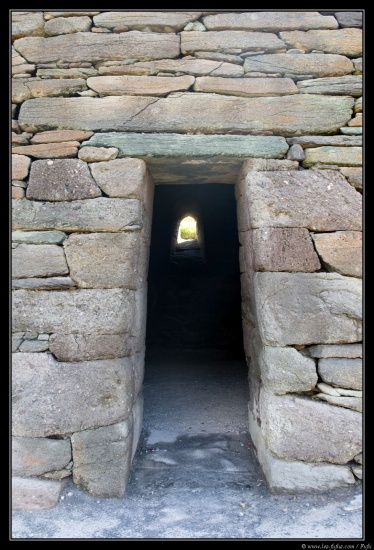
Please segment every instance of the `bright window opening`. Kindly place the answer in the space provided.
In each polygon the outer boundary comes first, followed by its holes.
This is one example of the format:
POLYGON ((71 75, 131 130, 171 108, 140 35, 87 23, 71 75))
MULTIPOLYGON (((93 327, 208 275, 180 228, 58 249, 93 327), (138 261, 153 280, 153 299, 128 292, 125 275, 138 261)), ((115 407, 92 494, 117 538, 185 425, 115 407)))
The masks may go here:
POLYGON ((189 240, 193 240, 197 238, 197 232, 196 221, 192 216, 188 216, 183 218, 179 225, 177 241, 179 243, 184 242, 189 240))

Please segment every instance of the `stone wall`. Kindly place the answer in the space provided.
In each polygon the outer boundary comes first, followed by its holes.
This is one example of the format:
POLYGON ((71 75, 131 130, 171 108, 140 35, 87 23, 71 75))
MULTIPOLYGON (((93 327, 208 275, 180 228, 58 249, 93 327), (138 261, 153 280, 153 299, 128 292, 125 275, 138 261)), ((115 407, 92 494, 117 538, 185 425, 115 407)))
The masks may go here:
POLYGON ((123 496, 141 427, 148 258, 152 215, 153 183, 235 183, 241 260, 244 345, 250 372, 249 426, 259 460, 271 489, 288 491, 321 490, 353 483, 361 477, 362 343, 361 323, 362 183, 362 12, 106 12, 13 11, 12 40, 13 356, 13 442, 14 508, 34 509, 55 506, 66 476, 95 496, 123 496))

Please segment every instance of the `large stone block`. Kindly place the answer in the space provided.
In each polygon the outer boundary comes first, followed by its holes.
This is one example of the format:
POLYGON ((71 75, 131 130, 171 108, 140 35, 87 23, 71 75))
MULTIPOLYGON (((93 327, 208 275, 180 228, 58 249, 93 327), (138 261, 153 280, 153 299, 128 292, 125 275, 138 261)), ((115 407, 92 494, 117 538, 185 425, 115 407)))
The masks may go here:
POLYGON ((249 56, 244 63, 244 69, 246 73, 253 72, 301 75, 310 75, 316 77, 339 76, 348 74, 353 72, 354 68, 353 64, 350 59, 344 56, 329 54, 309 54, 302 55, 280 54, 266 54, 268 55, 249 56))
POLYGON ((323 146, 321 147, 317 147, 305 150, 305 159, 303 162, 303 166, 308 167, 318 164, 330 164, 340 166, 362 166, 362 147, 351 147, 347 148, 327 146, 323 146))
POLYGON ((344 95, 349 95, 354 97, 358 97, 362 96, 362 75, 345 75, 347 76, 322 78, 298 81, 297 86, 300 92, 300 93, 319 94, 344 95))
POLYGON ((156 75, 158 72, 169 73, 171 77, 177 73, 183 73, 196 76, 209 75, 219 77, 239 77, 244 75, 244 71, 242 66, 231 62, 222 62, 222 60, 210 60, 206 58, 197 58, 193 56, 186 56, 179 59, 168 59, 156 61, 140 62, 129 65, 109 66, 105 66, 99 67, 99 73, 103 75, 156 75))
POLYGON ((44 36, 44 26, 45 22, 43 16, 43 12, 19 11, 14 11, 12 14, 12 40, 18 39, 22 37, 31 36, 44 36))
POLYGON ((63 62, 89 62, 94 63, 111 59, 119 60, 134 59, 143 60, 171 58, 178 57, 180 52, 179 41, 179 36, 170 33, 150 33, 132 31, 120 34, 108 33, 76 33, 47 38, 32 37, 22 38, 14 43, 15 48, 26 60, 40 64, 63 62))
MULTIPOLYGON (((239 232, 260 227, 303 227, 313 231, 362 230, 362 198, 340 173, 331 170, 315 171, 289 171, 286 175, 284 171, 248 172, 245 165, 238 177, 236 188, 236 196, 239 203, 238 212, 238 222, 239 232)), ((343 153, 347 148, 339 148, 343 153)))
POLYGON ((243 267, 247 270, 264 271, 312 272, 318 270, 321 266, 308 230, 303 228, 271 228, 265 227, 244 232, 239 234, 239 239, 242 245, 239 251, 244 257, 243 267))
POLYGON ((52 244, 42 244, 38 245, 30 244, 21 244, 12 251, 12 278, 45 277, 56 275, 65 275, 69 273, 63 249, 59 246, 52 244))
POLYGON ((110 359, 130 356, 133 350, 133 339, 127 334, 122 333, 120 334, 52 334, 49 340, 49 349, 59 361, 65 361, 69 362, 95 360, 98 359, 110 359))
POLYGON ((290 96, 256 98, 243 98, 214 94, 179 92, 165 98, 131 96, 96 98, 41 98, 27 100, 22 104, 19 117, 19 125, 25 131, 35 132, 42 129, 77 129, 102 131, 163 132, 187 133, 192 131, 211 134, 228 132, 247 133, 253 131, 270 131, 287 136, 306 134, 322 134, 335 132, 350 120, 354 99, 346 96, 338 97, 298 94, 290 96))
POLYGON ((113 334, 118 334, 132 331, 134 308, 134 292, 126 289, 79 289, 73 292, 69 291, 60 291, 56 292, 44 291, 15 290, 13 294, 13 305, 12 310, 14 331, 27 331, 47 333, 78 334, 86 333, 113 334))
POLYGON ((317 251, 328 271, 335 271, 343 275, 358 277, 362 277, 362 258, 363 254, 362 241, 362 233, 353 231, 343 231, 345 232, 325 233, 317 233, 313 234, 313 239, 317 251))
POLYGON ((90 17, 86 16, 80 16, 76 17, 63 18, 65 17, 54 18, 46 22, 44 28, 45 34, 48 36, 54 36, 73 33, 80 32, 86 32, 90 31, 92 25, 92 21, 90 17))
MULTIPOLYGON (((121 158, 106 162, 99 162, 92 165, 91 170, 92 175, 98 185, 109 197, 130 198, 143 200, 144 192, 144 183, 147 176, 147 166, 143 160, 136 158, 121 158)), ((121 138, 123 136, 113 136, 114 141, 119 144, 119 151, 123 150, 121 138)), ((107 141, 99 136, 96 141, 107 141)), ((129 142, 133 141, 130 136, 129 142)), ((125 147, 127 142, 125 138, 125 147)))
POLYGON ((12 510, 26 510, 30 511, 50 509, 55 507, 58 502, 60 494, 63 488, 63 482, 55 480, 46 480, 18 477, 14 477, 12 480, 12 510))
POLYGON ((12 440, 12 473, 16 476, 37 476, 49 472, 62 469, 71 461, 72 455, 70 440, 62 440, 43 438, 26 438, 14 437, 12 440))
POLYGON ((188 90, 194 83, 195 79, 193 76, 177 76, 173 78, 168 77, 148 76, 139 76, 124 75, 120 76, 104 76, 92 77, 87 79, 87 85, 102 96, 136 95, 157 96, 165 96, 172 92, 184 90, 188 90))
POLYGON ((344 464, 352 460, 362 447, 362 415, 358 412, 340 407, 333 406, 308 398, 293 396, 277 396, 267 391, 262 391, 260 399, 261 419, 261 427, 270 450, 279 458, 289 460, 299 460, 307 462, 327 462, 337 464, 344 464))
POLYGON ((117 26, 125 26, 132 30, 141 30, 146 28, 154 32, 177 32, 183 29, 189 22, 194 21, 200 17, 201 12, 171 12, 157 11, 149 12, 145 11, 137 12, 113 12, 107 11, 93 17, 95 27, 102 27, 112 29, 117 26))
POLYGON ((93 496, 121 498, 125 492, 130 474, 133 424, 131 416, 127 421, 96 429, 78 432, 73 434, 71 439, 72 443, 74 465, 73 474, 74 482, 81 488, 93 496))
POLYGON ((362 285, 359 279, 344 276, 330 273, 271 273, 262 272, 254 274, 254 288, 259 330, 264 343, 274 346, 284 346, 297 344, 330 343, 345 343, 361 341, 362 335, 362 285))
POLYGON ((26 198, 46 201, 65 201, 98 197, 101 192, 92 177, 87 164, 79 159, 59 159, 55 160, 39 160, 32 163, 27 191, 26 198))
POLYGON ((198 77, 193 87, 194 90, 200 92, 207 92, 246 97, 254 97, 271 96, 288 95, 298 93, 298 89, 292 79, 286 78, 253 78, 249 79, 225 78, 207 76, 205 77, 198 77))
POLYGON ((348 358, 355 358, 362 357, 362 344, 343 344, 341 345, 314 345, 309 348, 309 352, 312 357, 321 358, 333 357, 348 358))
POLYGON ((30 165, 31 161, 29 157, 22 155, 12 154, 12 170, 11 174, 12 180, 24 180, 28 175, 30 165))
POLYGON ((141 287, 147 279, 148 265, 148 246, 139 232, 123 233, 93 233, 86 235, 80 234, 72 235, 63 243, 70 271, 70 275, 80 288, 119 288, 123 287, 135 290, 141 287))
POLYGON ((124 420, 131 414, 134 397, 134 380, 131 360, 127 358, 67 363, 56 362, 50 354, 18 353, 13 355, 12 374, 13 401, 12 405, 13 435, 20 437, 43 437, 68 434, 107 425, 124 420))
MULTIPOLYGON (((259 32, 233 31, 226 30, 217 32, 213 31, 204 33, 197 31, 184 31, 180 33, 181 39, 181 52, 184 54, 190 54, 196 51, 212 51, 221 52, 225 50, 234 48, 240 50, 241 52, 266 50, 271 52, 286 51, 286 47, 284 42, 278 38, 276 34, 259 32)), ((20 49, 19 52, 24 55, 20 49)))
POLYGON ((362 55, 362 29, 351 28, 349 29, 327 30, 292 31, 280 32, 281 39, 291 48, 299 48, 309 52, 313 50, 320 50, 328 54, 339 54, 354 58, 362 55))
POLYGON ((140 201, 133 199, 113 199, 101 197, 95 199, 77 200, 70 202, 42 202, 27 200, 14 200, 12 204, 13 229, 30 230, 52 230, 94 232, 107 232, 132 231, 140 229, 144 222, 142 209, 140 201))
POLYGON ((357 390, 362 390, 362 378, 363 374, 362 369, 362 359, 358 358, 323 358, 318 361, 318 371, 321 377, 325 382, 337 387, 347 388, 357 390))
POLYGON ((235 13, 222 13, 215 15, 209 15, 203 18, 204 24, 208 30, 214 30, 218 31, 227 29, 234 30, 257 30, 263 32, 286 30, 332 29, 339 27, 334 16, 324 16, 317 12, 287 12, 257 12, 235 13))

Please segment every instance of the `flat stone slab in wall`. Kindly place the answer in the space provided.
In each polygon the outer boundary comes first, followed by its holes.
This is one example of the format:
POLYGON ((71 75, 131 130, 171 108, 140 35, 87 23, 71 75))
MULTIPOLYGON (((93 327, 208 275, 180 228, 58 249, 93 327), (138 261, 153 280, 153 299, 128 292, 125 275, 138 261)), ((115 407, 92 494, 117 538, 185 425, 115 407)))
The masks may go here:
POLYGON ((134 308, 134 292, 126 289, 79 289, 73 292, 69 291, 60 291, 56 292, 42 291, 14 290, 13 295, 13 328, 14 332, 29 331, 40 333, 80 334, 84 333, 117 334, 132 331, 134 308))
MULTIPOLYGON (((362 146, 362 136, 336 135, 338 136, 303 136, 291 137, 287 139, 288 145, 299 144, 304 148, 310 148, 329 145, 333 146, 344 147, 357 147, 362 146)), ((342 174, 343 173, 343 169, 341 169, 342 174)))
POLYGON ((177 35, 169 33, 150 33, 132 31, 120 34, 108 33, 78 33, 46 38, 32 37, 22 38, 14 42, 14 47, 27 61, 41 64, 61 62, 89 62, 94 63, 110 59, 117 60, 133 59, 142 60, 172 58, 178 57, 180 52, 179 39, 177 35))
POLYGON ((12 411, 13 425, 13 435, 20 437, 43 437, 61 434, 61 435, 111 424, 125 419, 130 415, 134 397, 134 383, 130 358, 68 363, 57 362, 48 354, 36 354, 18 353, 13 356, 12 370, 14 399, 12 411))
POLYGON ((96 496, 121 498, 125 491, 130 473, 132 438, 132 420, 127 421, 107 426, 80 432, 73 434, 71 438, 74 462, 73 474, 76 485, 90 494, 96 496))
POLYGON ((61 244, 67 237, 66 233, 59 231, 39 231, 31 232, 17 231, 13 231, 12 234, 12 242, 18 243, 39 244, 61 244))
MULTIPOLYGON (((252 228, 265 227, 303 227, 313 231, 362 230, 362 198, 340 173, 331 170, 307 171, 290 171, 286 174, 282 171, 248 172, 244 165, 236 186, 236 196, 239 201, 238 216, 238 225, 239 231, 245 231, 252 228)), ((344 152, 345 148, 336 148, 344 152)))
POLYGON ((87 146, 80 149, 78 153, 78 157, 85 162, 94 163, 105 161, 114 160, 118 155, 118 148, 91 147, 87 146))
POLYGON ((258 325, 263 343, 274 346, 284 346, 298 344, 359 342, 362 337, 361 321, 362 317, 362 285, 360 279, 329 273, 275 273, 259 272, 254 275, 254 284, 258 325))
POLYGON ((177 32, 183 29, 189 22, 194 21, 200 17, 201 12, 156 12, 158 11, 151 12, 143 11, 141 12, 105 12, 98 15, 94 16, 93 20, 96 27, 102 27, 112 29, 118 26, 125 26, 131 29, 138 30, 148 28, 154 32, 177 32))
POLYGON ((355 397, 349 396, 339 396, 339 397, 328 395, 324 393, 320 393, 315 396, 320 400, 325 401, 333 405, 346 408, 351 409, 355 411, 362 412, 362 398, 355 397))
POLYGON ((45 34, 48 36, 54 36, 73 33, 80 32, 86 32, 90 31, 92 25, 92 21, 90 17, 86 16, 79 16, 75 17, 63 18, 65 17, 54 18, 46 22, 44 28, 45 34))
POLYGON ((245 79, 212 77, 208 76, 197 78, 194 84, 193 89, 198 92, 208 92, 247 97, 275 96, 284 95, 288 95, 298 93, 298 89, 292 79, 288 78, 255 78, 245 79))
POLYGON ((71 288, 75 287, 74 281, 69 277, 36 277, 32 278, 28 278, 12 279, 12 289, 51 290, 57 290, 71 288))
POLYGON ((79 92, 87 89, 86 80, 82 78, 68 79, 45 79, 41 80, 31 79, 24 79, 14 78, 12 81, 12 103, 21 103, 26 100, 31 98, 44 97, 70 96, 75 95, 79 92))
POLYGON ((236 30, 257 30, 262 32, 267 31, 291 30, 328 29, 335 29, 339 26, 336 20, 333 16, 324 16, 317 12, 247 12, 245 13, 223 13, 215 15, 209 15, 203 18, 204 26, 210 30, 223 30, 227 29, 236 30))
POLYGON ((349 29, 327 30, 309 30, 305 32, 296 30, 288 32, 288 31, 279 33, 281 38, 290 48, 299 48, 309 52, 313 50, 321 50, 328 54, 341 54, 350 57, 358 57, 362 55, 362 29, 351 28, 349 29))
MULTIPOLYGON (((147 177, 147 166, 145 162, 138 158, 121 158, 106 162, 101 162, 91 165, 91 173, 99 187, 110 197, 125 198, 132 198, 144 201, 146 192, 144 183, 147 177)), ((118 139, 122 143, 121 138, 125 134, 121 134, 118 139)), ((116 135, 113 133, 114 140, 116 143, 116 135)), ((128 141, 132 142, 131 136, 128 141)), ((137 141, 135 136, 134 141, 137 141)))
POLYGON ((12 150, 13 153, 29 155, 33 157, 42 159, 49 158, 68 158, 75 157, 77 154, 79 145, 79 142, 72 141, 74 142, 55 143, 47 144, 42 144, 22 146, 13 147, 12 150))
POLYGON ((45 277, 56 275, 65 275, 69 272, 64 253, 62 247, 52 244, 20 244, 16 249, 12 250, 12 278, 45 277))
POLYGON ((345 11, 341 11, 334 14, 341 27, 347 27, 352 28, 356 27, 360 28, 363 24, 363 12, 345 11))
POLYGON ((344 95, 349 95, 355 97, 360 97, 362 94, 362 75, 347 75, 339 77, 320 78, 308 80, 303 80, 296 83, 300 93, 319 94, 344 95))
POLYGON ((228 132, 247 133, 255 130, 270 131, 288 136, 307 134, 320 134, 336 132, 350 120, 354 99, 346 96, 337 97, 302 94, 289 96, 256 98, 245 98, 233 97, 216 94, 178 92, 166 98, 131 96, 96 98, 46 98, 30 99, 22 104, 19 116, 19 126, 25 131, 51 130, 56 128, 107 131, 161 132, 186 133, 190 131, 203 132, 211 134, 228 132))
POLYGON ((362 389, 362 378, 363 374, 362 369, 362 358, 332 358, 323 358, 318 361, 318 371, 323 381, 338 387, 360 390, 362 389))
POLYGON ((12 509, 17 510, 30 511, 50 509, 54 508, 58 504, 59 497, 65 483, 57 480, 46 480, 18 477, 12 477, 12 509))
POLYGON ((77 200, 70 202, 42 202, 27 200, 14 200, 12 204, 13 229, 32 230, 52 230, 94 232, 114 232, 140 230, 144 222, 141 202, 135 199, 100 198, 95 199, 77 200))
POLYGON ((12 180, 24 180, 28 175, 30 165, 31 161, 29 157, 22 155, 16 154, 12 154, 12 165, 11 174, 12 180))
MULTIPOLYGON (((200 76, 209 75, 219 77, 240 77, 244 75, 244 70, 242 66, 231 62, 222 62, 222 60, 212 60, 208 57, 204 58, 199 58, 192 56, 187 56, 179 59, 172 59, 144 62, 140 62, 129 65, 105 66, 100 66, 98 72, 103 75, 155 75, 159 72, 168 73, 173 77, 177 73, 184 73, 188 75, 200 76)), ((224 54, 214 54, 218 56, 224 54)), ((210 55, 208 51, 206 55, 210 55)))
POLYGON ((81 141, 89 139, 93 134, 93 132, 87 132, 79 130, 57 130, 53 131, 49 131, 37 133, 30 140, 31 144, 50 143, 62 142, 73 141, 81 141))
POLYGON ((276 396, 266 391, 262 391, 260 400, 261 418, 261 425, 270 450, 278 457, 288 460, 301 460, 307 462, 330 462, 336 464, 344 464, 352 460, 362 447, 362 415, 358 412, 340 407, 333 406, 308 398, 293 396, 276 396))
POLYGON ((330 164, 340 166, 362 166, 362 147, 353 147, 347 148, 327 146, 323 146, 321 147, 317 147, 305 150, 305 159, 303 162, 303 166, 310 167, 316 164, 330 164))
POLYGON ((60 470, 68 465, 72 458, 71 445, 69 440, 62 440, 43 438, 26 438, 14 437, 12 440, 12 473, 16 476, 36 476, 53 471, 60 470))
POLYGON ((121 76, 102 76, 92 77, 87 79, 87 85, 102 96, 115 95, 135 95, 158 96, 165 96, 172 92, 184 90, 188 90, 194 83, 195 77, 187 75, 181 76, 176 76, 175 78, 154 76, 139 76, 123 75, 121 76))
POLYGON ((328 271, 335 271, 341 274, 356 277, 362 277, 362 258, 363 254, 362 241, 362 233, 354 231, 346 231, 342 232, 313 234, 312 236, 317 251, 328 271))
POLYGON ((70 362, 103 359, 110 359, 130 356, 133 350, 132 340, 125 333, 119 334, 51 334, 49 341, 49 349, 59 361, 66 361, 70 362))
POLYGON ((323 358, 330 357, 353 358, 362 357, 362 344, 343 344, 339 345, 314 345, 309 348, 309 352, 312 357, 323 358))
MULTIPOLYGON (((196 51, 213 51, 220 52, 234 48, 240 50, 241 52, 266 50, 272 52, 282 52, 286 50, 285 43, 278 38, 276 34, 259 32, 233 31, 226 30, 218 32, 212 31, 204 33, 197 31, 184 31, 180 33, 181 41, 181 50, 182 54, 190 54, 196 51)), ((22 51, 16 48, 23 55, 22 51)))
POLYGON ((245 59, 244 65, 244 69, 246 73, 252 72, 289 74, 298 75, 308 75, 317 77, 338 76, 345 75, 353 72, 354 68, 352 61, 344 56, 329 54, 306 54, 302 55, 280 54, 264 54, 266 55, 251 56, 245 59))

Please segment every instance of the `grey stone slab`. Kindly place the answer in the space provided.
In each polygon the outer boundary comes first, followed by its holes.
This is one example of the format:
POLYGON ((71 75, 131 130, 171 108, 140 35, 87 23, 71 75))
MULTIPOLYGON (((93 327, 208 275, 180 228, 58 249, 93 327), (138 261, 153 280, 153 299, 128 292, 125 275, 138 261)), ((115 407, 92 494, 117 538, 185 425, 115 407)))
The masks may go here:
POLYGON ((329 273, 275 273, 259 272, 254 275, 254 288, 259 330, 264 343, 274 346, 282 346, 300 344, 355 342, 360 341, 362 336, 362 285, 360 279, 329 273))
POLYGON ((58 231, 37 231, 33 232, 21 231, 13 231, 12 234, 12 242, 20 243, 35 244, 61 244, 65 240, 67 236, 64 232, 58 231))
POLYGON ((342 127, 344 128, 340 128, 340 132, 343 134, 348 135, 362 135, 362 127, 342 127))
POLYGON ((337 135, 335 136, 300 136, 287 138, 287 142, 291 145, 296 144, 300 144, 304 149, 308 148, 331 145, 331 146, 348 147, 353 147, 362 146, 362 137, 358 136, 353 136, 337 135))
POLYGON ((12 474, 16 476, 37 476, 55 470, 59 470, 67 466, 72 457, 70 439, 61 440, 44 438, 26 438, 14 437, 12 440, 12 474))
POLYGON ((46 22, 44 26, 44 31, 47 36, 54 36, 67 34, 79 32, 86 32, 90 31, 92 25, 92 21, 90 17, 86 16, 79 16, 75 17, 63 18, 65 17, 54 18, 46 22))
POLYGON ((311 75, 309 78, 315 77, 342 76, 353 72, 354 68, 352 61, 345 56, 330 54, 316 54, 296 55, 284 54, 281 53, 277 54, 269 54, 247 57, 244 64, 244 71, 247 73, 251 72, 274 73, 298 75, 311 75))
POLYGON ((110 359, 130 356, 133 350, 133 341, 128 334, 120 333, 122 334, 52 334, 49 340, 49 349, 59 361, 65 361, 69 362, 82 361, 101 359, 110 359))
POLYGON ((22 155, 12 154, 12 165, 11 176, 13 180, 24 180, 28 175, 31 161, 29 157, 22 155))
POLYGON ((44 278, 35 277, 31 278, 12 279, 12 289, 19 289, 42 290, 56 290, 72 288, 76 286, 74 281, 69 277, 48 277, 44 278))
POLYGON ((323 146, 321 147, 316 147, 305 150, 305 159, 302 166, 309 167, 319 163, 324 164, 333 164, 339 166, 362 166, 362 147, 351 147, 347 148, 328 146, 323 146))
POLYGON ((291 146, 287 154, 287 158, 292 160, 301 161, 305 159, 305 154, 302 147, 298 144, 296 143, 291 146))
POLYGON ((131 95, 152 96, 156 97, 165 96, 172 92, 187 90, 195 83, 195 77, 186 75, 182 76, 175 76, 174 78, 158 76, 142 76, 120 75, 118 76, 102 76, 92 77, 87 79, 87 85, 101 96, 112 96, 131 95))
POLYGON ((46 351, 49 349, 49 344, 47 341, 31 340, 25 340, 19 347, 18 351, 28 353, 34 353, 46 351))
POLYGON ((68 68, 64 69, 56 68, 37 68, 37 76, 42 78, 61 79, 70 78, 68 79, 79 78, 86 79, 91 76, 95 76, 99 74, 98 70, 91 68, 77 67, 72 68, 68 68))
POLYGON ((320 94, 343 95, 349 95, 354 97, 358 97, 362 96, 362 76, 358 75, 345 75, 347 76, 318 78, 310 80, 299 81, 297 84, 300 93, 320 94))
MULTIPOLYGON (((285 51, 286 49, 284 42, 278 38, 276 34, 270 33, 239 31, 224 30, 219 32, 211 31, 204 33, 197 31, 183 31, 180 33, 181 39, 181 50, 182 54, 190 54, 196 51, 213 51, 220 52, 234 48, 239 50, 237 53, 245 51, 254 51, 263 50, 272 52, 285 51)), ((20 51, 23 56, 24 54, 20 51)))
POLYGON ((343 231, 345 232, 325 233, 318 233, 312 235, 317 252, 321 258, 323 263, 328 271, 337 272, 343 275, 358 277, 362 277, 362 262, 363 252, 362 233, 354 231, 343 231))
POLYGON ((38 245, 21 243, 17 248, 12 251, 12 278, 44 277, 68 274, 68 268, 62 247, 52 244, 42 244, 38 245))
POLYGON ((338 358, 355 358, 362 357, 362 344, 353 343, 355 344, 318 345, 314 345, 309 348, 309 352, 312 357, 321 358, 335 357, 338 358))
POLYGON ((15 353, 13 357, 12 372, 13 379, 12 430, 15 437, 42 437, 68 434, 107 425, 125 420, 131 413, 134 396, 134 382, 130 358, 112 359, 71 363, 56 362, 51 355, 43 353, 39 354, 15 353), (38 376, 34 376, 37 369, 38 376))
POLYGON ((12 480, 12 510, 25 510, 34 511, 50 509, 55 507, 58 502, 60 494, 63 488, 63 482, 55 480, 44 480, 31 478, 15 477, 12 480))
POLYGON ((334 13, 334 15, 338 22, 341 27, 346 28, 344 27, 353 28, 362 28, 363 22, 363 11, 341 11, 334 13))
POLYGON ((201 12, 187 12, 143 11, 139 11, 131 12, 123 12, 107 11, 94 16, 93 20, 96 27, 102 27, 112 29, 118 26, 125 26, 132 30, 141 30, 146 28, 154 32, 176 32, 180 31, 190 22, 194 21, 200 17, 201 12))
POLYGON ((339 54, 354 58, 362 55, 362 29, 351 28, 347 29, 327 30, 291 31, 280 32, 281 39, 289 46, 293 48, 300 48, 309 52, 316 49, 324 52, 327 54, 339 54))
POLYGON ((338 27, 336 20, 333 16, 324 16, 316 12, 309 11, 307 12, 287 12, 256 12, 234 13, 222 13, 215 15, 209 15, 203 18, 204 24, 208 30, 214 30, 257 30, 263 32, 286 30, 330 29, 334 29, 338 27))
POLYGON ((334 386, 358 390, 362 390, 362 379, 363 375, 362 366, 362 358, 321 358, 318 362, 318 370, 319 374, 324 381, 334 386))
POLYGON ((316 394, 315 398, 329 403, 336 406, 342 407, 360 412, 362 412, 362 398, 341 396, 338 397, 330 395, 326 395, 325 393, 316 394))
POLYGON ((13 228, 17 230, 50 230, 96 232, 112 232, 139 230, 142 226, 144 221, 140 200, 131 199, 105 198, 101 197, 94 199, 77 200, 70 202, 45 202, 33 201, 25 199, 13 201, 13 228))

